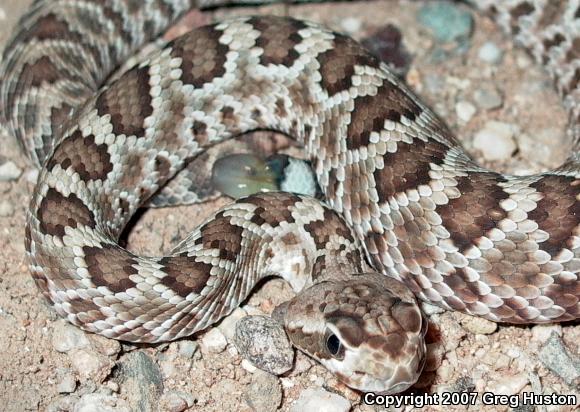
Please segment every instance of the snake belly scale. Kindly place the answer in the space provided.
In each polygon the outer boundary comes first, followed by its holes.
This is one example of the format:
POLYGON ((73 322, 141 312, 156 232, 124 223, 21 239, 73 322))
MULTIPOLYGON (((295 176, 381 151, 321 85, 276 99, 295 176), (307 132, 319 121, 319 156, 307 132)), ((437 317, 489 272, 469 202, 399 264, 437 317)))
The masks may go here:
POLYGON ((545 1, 505 2, 494 10, 516 29, 526 20, 522 43, 529 37, 556 36, 554 26, 567 26, 560 42, 535 42, 531 50, 541 56, 553 75, 570 113, 574 152, 557 170, 524 177, 498 174, 478 166, 462 148, 445 124, 379 61, 352 39, 308 22, 276 17, 244 17, 196 29, 150 54, 118 79, 102 87, 114 68, 193 5, 185 1, 77 0, 35 1, 4 53, 0 94, 3 122, 35 164, 42 166, 28 213, 26 248, 35 283, 60 315, 86 330, 112 338, 137 342, 160 342, 187 336, 212 324, 241 304, 262 277, 281 275, 300 293, 286 305, 284 323, 292 343, 324 364, 350 386, 365 390, 400 392, 416 381, 424 362, 426 323, 414 298, 504 323, 536 323, 574 320, 580 317, 579 161, 578 156, 578 1, 558 2, 559 8, 546 13, 545 1), (164 187, 188 172, 187 163, 212 145, 255 129, 273 129, 296 138, 310 158, 327 203, 288 193, 256 194, 221 209, 164 257, 137 256, 117 245, 118 236, 138 207, 163 194, 164 187))

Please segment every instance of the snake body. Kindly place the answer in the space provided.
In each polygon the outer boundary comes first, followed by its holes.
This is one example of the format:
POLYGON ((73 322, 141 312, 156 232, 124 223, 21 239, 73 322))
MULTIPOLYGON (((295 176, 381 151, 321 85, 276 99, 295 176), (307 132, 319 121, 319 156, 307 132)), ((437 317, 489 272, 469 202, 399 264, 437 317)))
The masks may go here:
POLYGON ((579 123, 580 23, 579 1, 481 1, 550 71, 569 111, 573 151, 561 168, 528 177, 501 175, 478 166, 462 148, 447 126, 381 63, 355 41, 309 22, 273 17, 240 18, 196 29, 150 54, 115 81, 107 82, 111 72, 147 40, 155 37, 193 4, 184 0, 39 0, 33 4, 4 53, 1 72, 0 98, 3 122, 41 171, 29 207, 25 238, 31 272, 39 288, 60 315, 82 328, 111 338, 137 342, 168 341, 192 334, 219 320, 245 299, 259 280, 270 275, 284 276, 300 294, 286 306, 284 322, 291 341, 355 388, 391 392, 403 391, 416 380, 423 367, 425 322, 414 298, 500 322, 535 323, 574 320, 580 318, 580 202, 579 123), (164 186, 180 180, 191 160, 216 143, 255 129, 274 129, 296 138, 310 158, 327 203, 293 194, 275 193, 254 195, 221 209, 164 257, 139 257, 117 245, 119 234, 138 207, 163 194, 164 186))

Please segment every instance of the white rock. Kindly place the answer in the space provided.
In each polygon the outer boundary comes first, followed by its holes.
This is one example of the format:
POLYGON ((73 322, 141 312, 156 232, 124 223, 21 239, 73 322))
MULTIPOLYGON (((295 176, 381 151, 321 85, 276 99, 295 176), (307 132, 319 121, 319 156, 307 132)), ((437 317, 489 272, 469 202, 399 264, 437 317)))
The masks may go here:
POLYGON ((235 326, 238 321, 242 318, 247 316, 248 314, 245 309, 240 308, 236 308, 232 313, 224 318, 217 327, 225 336, 228 341, 232 341, 234 337, 235 333, 235 326))
POLYGON ((517 147, 514 140, 515 126, 510 124, 496 121, 490 121, 485 124, 483 129, 476 133, 473 142, 474 148, 481 151, 484 158, 489 161, 507 160, 514 153, 517 147))
POLYGON ((359 31, 361 27, 361 20, 357 18, 353 17, 348 17, 343 19, 342 18, 341 25, 343 30, 348 33, 355 33, 359 31))
POLYGON ((466 123, 470 121, 476 112, 476 107, 468 101, 460 101, 456 103, 455 109, 457 116, 462 122, 466 123))
POLYGON ((113 365, 105 356, 93 351, 85 349, 79 349, 69 352, 69 358, 73 367, 80 377, 87 379, 95 379, 100 380, 105 378, 109 373, 113 365))
POLYGON ((553 332, 562 337, 562 326, 558 324, 539 324, 541 325, 536 325, 532 327, 532 339, 538 342, 542 343, 547 342, 553 332))
POLYGON ((57 386, 57 389, 58 393, 71 393, 75 391, 76 387, 76 380, 72 374, 68 373, 63 376, 61 380, 57 386))
POLYGON ((506 376, 492 382, 487 385, 487 390, 497 395, 513 395, 517 394, 528 384, 529 380, 527 374, 521 372, 521 374, 506 376))
POLYGON ((483 335, 487 335, 493 333, 497 330, 497 323, 482 318, 471 316, 465 316, 460 322, 463 328, 469 332, 476 334, 483 335))
POLYGON ((22 171, 16 164, 11 161, 8 161, 0 165, 0 181, 13 181, 18 179, 22 173, 22 171))
POLYGON ((13 215, 14 213, 14 208, 11 202, 4 200, 0 202, 0 217, 9 217, 13 215))
POLYGON ((252 364, 249 360, 245 359, 244 358, 241 362, 241 367, 250 373, 254 373, 257 369, 257 367, 252 364))
POLYGON ((127 401, 113 396, 95 393, 84 395, 74 406, 73 412, 131 412, 131 408, 127 401))
POLYGON ((55 350, 62 353, 68 352, 73 349, 80 349, 89 346, 90 343, 87 337, 83 331, 62 319, 55 322, 52 337, 52 343, 55 350))
POLYGON ((488 63, 494 64, 498 64, 502 60, 503 54, 502 50, 493 42, 486 42, 479 48, 478 55, 479 59, 488 63))
POLYGON ((302 392, 299 398, 294 405, 291 405, 290 412, 317 411, 318 412, 347 412, 350 410, 351 406, 350 402, 343 397, 320 388, 319 389, 309 388, 302 392))
POLYGON ((227 342, 226 338, 222 332, 218 328, 214 328, 209 331, 201 338, 200 343, 201 348, 203 352, 217 353, 221 353, 227 346, 227 342))
POLYGON ((25 173, 25 177, 26 181, 32 184, 36 184, 38 179, 39 172, 38 169, 30 169, 25 173))

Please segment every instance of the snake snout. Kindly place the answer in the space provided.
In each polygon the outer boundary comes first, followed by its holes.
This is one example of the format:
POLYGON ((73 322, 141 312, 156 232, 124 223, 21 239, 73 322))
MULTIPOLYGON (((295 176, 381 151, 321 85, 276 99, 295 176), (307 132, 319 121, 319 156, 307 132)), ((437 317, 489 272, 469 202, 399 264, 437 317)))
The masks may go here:
POLYGON ((284 322, 292 343, 301 350, 318 360, 348 386, 360 390, 387 393, 397 393, 405 390, 417 381, 424 365, 425 351, 424 335, 425 331, 425 321, 415 300, 410 294, 400 293, 400 283, 391 279, 386 281, 384 275, 371 274, 358 276, 348 281, 324 282, 314 285, 292 300, 287 307, 284 322))

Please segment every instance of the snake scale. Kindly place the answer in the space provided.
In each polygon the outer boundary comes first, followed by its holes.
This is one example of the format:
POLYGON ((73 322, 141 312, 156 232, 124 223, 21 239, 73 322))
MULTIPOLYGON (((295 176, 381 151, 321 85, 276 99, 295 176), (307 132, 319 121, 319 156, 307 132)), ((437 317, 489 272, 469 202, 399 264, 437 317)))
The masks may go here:
POLYGON ((30 269, 38 287, 60 315, 84 329, 111 338, 136 342, 161 342, 187 336, 218 321, 243 301, 258 281, 270 275, 283 276, 299 294, 285 306, 283 323, 293 344, 318 360, 353 388, 394 393, 414 384, 424 364, 426 322, 415 299, 496 321, 523 324, 574 320, 580 318, 580 168, 579 157, 580 5, 578 1, 519 0, 474 2, 496 15, 498 21, 549 70, 570 114, 571 155, 560 168, 532 176, 502 175, 476 165, 443 122, 373 56, 352 39, 308 22, 276 17, 244 17, 199 28, 152 52, 115 81, 108 82, 111 72, 147 41, 154 38, 189 8, 219 5, 220 1, 152 0, 37 0, 26 13, 5 50, 1 68, 0 103, 3 124, 41 171, 28 210, 25 240, 30 269), (296 138, 310 158, 327 202, 282 192, 253 195, 223 208, 163 257, 136 256, 116 243, 121 232, 138 207, 163 194, 164 186, 178 180, 192 159, 216 143, 255 129, 272 129, 296 138))

